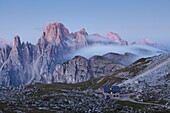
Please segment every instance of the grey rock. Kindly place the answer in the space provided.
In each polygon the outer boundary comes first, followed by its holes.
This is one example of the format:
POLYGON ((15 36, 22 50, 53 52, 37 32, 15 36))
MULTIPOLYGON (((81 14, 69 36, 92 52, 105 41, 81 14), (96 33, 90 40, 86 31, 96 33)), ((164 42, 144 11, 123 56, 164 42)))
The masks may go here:
POLYGON ((89 59, 89 70, 91 74, 95 78, 102 76, 109 75, 113 73, 117 70, 124 68, 126 66, 121 65, 123 64, 113 62, 109 59, 102 56, 93 56, 93 57, 89 59))
POLYGON ((61 82, 72 83, 83 82, 93 78, 95 78, 107 75, 107 74, 111 74, 117 70, 124 68, 124 66, 120 64, 116 63, 114 63, 108 59, 104 57, 100 56, 95 56, 91 58, 88 61, 86 58, 79 56, 77 56, 71 60, 68 61, 63 64, 58 64, 56 65, 55 70, 53 74, 54 80, 54 82, 61 82))
POLYGON ((0 68, 2 66, 4 62, 8 59, 11 49, 12 48, 8 45, 5 45, 4 48, 0 48, 0 68))
POLYGON ((85 58, 80 56, 76 56, 76 57, 69 61, 68 61, 65 63, 61 65, 62 64, 57 64, 55 68, 54 75, 53 73, 54 78, 54 82, 60 82, 73 83, 82 82, 90 79, 91 77, 91 76, 88 71, 88 60, 85 58))
POLYGON ((104 55, 102 55, 106 58, 107 58, 116 63, 120 63, 126 66, 130 65, 130 64, 138 59, 138 56, 134 54, 130 53, 121 54, 115 53, 108 53, 104 55))

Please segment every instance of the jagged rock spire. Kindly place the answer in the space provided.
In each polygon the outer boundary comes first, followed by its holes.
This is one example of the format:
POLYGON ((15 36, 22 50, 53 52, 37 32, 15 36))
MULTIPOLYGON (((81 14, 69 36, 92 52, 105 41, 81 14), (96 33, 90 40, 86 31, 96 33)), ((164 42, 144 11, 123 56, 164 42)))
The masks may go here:
POLYGON ((13 46, 14 47, 21 47, 21 43, 20 38, 18 35, 14 37, 13 46))

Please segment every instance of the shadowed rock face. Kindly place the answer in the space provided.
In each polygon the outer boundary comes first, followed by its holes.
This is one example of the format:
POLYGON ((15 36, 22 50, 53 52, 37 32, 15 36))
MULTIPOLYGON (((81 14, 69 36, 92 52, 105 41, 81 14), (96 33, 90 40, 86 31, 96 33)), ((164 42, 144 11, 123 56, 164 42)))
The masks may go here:
POLYGON ((5 45, 4 48, 0 48, 0 68, 2 66, 4 62, 8 59, 11 49, 12 48, 8 45, 5 45))
POLYGON ((92 78, 94 78, 102 76, 109 74, 111 74, 115 71, 124 68, 124 66, 120 64, 116 63, 114 63, 110 60, 104 57, 100 56, 95 56, 89 59, 89 60, 85 58, 80 56, 76 56, 71 60, 68 61, 63 64, 57 64, 55 68, 55 70, 53 74, 55 82, 60 82, 73 83, 82 82, 88 80, 92 78))
POLYGON ((29 83, 28 82, 32 76, 32 71, 33 53, 33 45, 28 43, 24 44, 23 42, 22 45, 19 36, 16 36, 14 39, 13 46, 6 61, 3 64, 0 71, 1 77, 0 84, 3 86, 18 86, 23 85, 27 83, 29 83))

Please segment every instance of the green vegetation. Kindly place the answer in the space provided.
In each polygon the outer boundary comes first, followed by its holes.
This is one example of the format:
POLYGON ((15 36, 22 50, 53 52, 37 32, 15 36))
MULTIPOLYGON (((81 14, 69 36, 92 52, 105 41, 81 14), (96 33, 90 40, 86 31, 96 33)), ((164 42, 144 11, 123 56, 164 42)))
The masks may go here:
POLYGON ((147 65, 151 60, 147 58, 142 58, 136 61, 130 65, 126 67, 115 72, 115 75, 122 72, 129 72, 129 75, 126 75, 131 78, 135 76, 139 73, 140 73, 140 71, 145 69, 146 67, 147 69, 147 65))
POLYGON ((120 105, 131 107, 133 107, 135 109, 139 109, 150 106, 151 105, 144 104, 140 104, 128 101, 117 101, 116 103, 120 105))
POLYGON ((99 88, 101 88, 106 85, 112 85, 116 83, 120 83, 120 82, 125 79, 121 78, 115 77, 115 75, 110 75, 112 76, 106 76, 93 79, 87 81, 74 84, 59 83, 45 84, 38 84, 28 85, 27 88, 37 88, 42 89, 37 93, 41 94, 47 92, 53 92, 51 91, 55 92, 62 93, 67 93, 68 91, 77 90, 83 90, 90 89, 95 90, 99 88))
POLYGON ((134 62, 134 64, 145 62, 148 63, 146 62, 148 58, 142 58, 134 62))
MULTIPOLYGON (((0 103, 0 110, 5 111, 5 108, 7 108, 7 105, 5 104, 0 103)), ((11 113, 12 113, 12 112, 11 111, 11 113)))

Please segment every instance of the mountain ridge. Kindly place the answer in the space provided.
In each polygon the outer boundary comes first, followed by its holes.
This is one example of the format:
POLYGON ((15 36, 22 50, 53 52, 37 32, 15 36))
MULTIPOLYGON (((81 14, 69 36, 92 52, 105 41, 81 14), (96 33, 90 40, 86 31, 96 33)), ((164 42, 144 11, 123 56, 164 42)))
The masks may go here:
MULTIPOLYGON (((108 46, 112 45, 123 46, 128 46, 128 42, 121 39, 119 35, 111 32, 105 37, 97 35, 96 34, 94 38, 93 35, 89 35, 84 28, 80 29, 81 30, 73 33, 70 33, 68 29, 61 23, 57 22, 53 22, 48 25, 45 32, 43 32, 36 45, 26 42, 28 43, 21 42, 20 37, 16 36, 14 39, 12 48, 8 45, 1 49, 0 53, 2 54, 1 58, 0 67, 1 65, 0 72, 0 85, 10 87, 8 86, 18 87, 26 84, 35 83, 51 83, 57 80, 60 76, 64 76, 62 82, 69 81, 69 83, 73 83, 82 82, 91 78, 95 78, 97 77, 106 75, 105 71, 97 70, 102 74, 96 75, 93 71, 97 69, 95 64, 98 64, 101 69, 104 66, 106 66, 109 73, 115 72, 116 67, 113 71, 112 68, 115 65, 122 68, 122 64, 125 65, 132 63, 137 58, 134 53, 135 59, 126 64, 123 64, 124 60, 121 61, 121 59, 125 59, 129 57, 127 55, 121 56, 123 55, 118 55, 121 64, 111 64, 113 59, 103 58, 104 60, 99 59, 95 60, 99 57, 92 57, 95 59, 91 66, 93 67, 91 71, 87 68, 89 61, 92 62, 92 59, 87 59, 76 57, 77 59, 73 58, 77 55, 74 55, 70 59, 70 55, 74 52, 79 50, 83 52, 81 48, 97 46, 108 46), (78 68, 72 69, 76 71, 72 73, 71 68, 70 66, 74 64, 75 68, 83 62, 76 63, 78 59, 84 61, 84 67, 79 66, 81 71, 83 69, 88 70, 84 76, 88 75, 85 79, 83 79, 76 81, 81 74, 81 73, 77 74, 78 68), (69 68, 62 68, 65 70, 69 70, 67 74, 63 74, 57 75, 59 69, 58 68, 63 66, 65 65, 69 68), (109 59, 110 61, 111 67, 107 66, 105 63, 109 59), (104 63, 99 65, 99 61, 100 60, 104 63), (71 76, 75 78, 70 80, 69 80, 71 76), (67 61, 69 63, 62 64, 67 61), (56 72, 56 66, 58 65, 57 70, 56 72), (101 38, 98 40, 98 36, 101 38), (89 76, 87 73, 91 73, 89 76)), ((152 52, 152 51, 146 49, 142 49, 145 54, 152 52)), ((140 48, 135 48, 140 52, 142 52, 140 48)), ((88 50, 92 50, 90 47, 88 50)))

